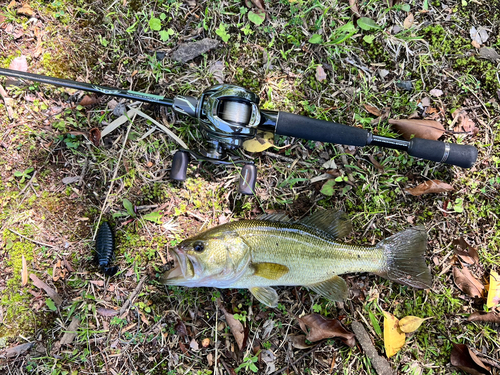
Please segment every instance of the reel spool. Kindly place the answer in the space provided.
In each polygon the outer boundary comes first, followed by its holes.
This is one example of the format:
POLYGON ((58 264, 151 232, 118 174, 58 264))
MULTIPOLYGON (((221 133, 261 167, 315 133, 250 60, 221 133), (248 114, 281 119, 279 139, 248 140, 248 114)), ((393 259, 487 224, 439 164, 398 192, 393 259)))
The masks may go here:
MULTIPOLYGON (((173 107, 177 112, 197 118, 202 132, 207 141, 207 146, 206 150, 200 150, 200 154, 187 150, 178 150, 174 156, 170 177, 178 181, 185 181, 190 156, 199 161, 208 161, 215 164, 234 164, 236 161, 226 161, 222 160, 227 156, 227 152, 240 148, 244 141, 255 137, 257 127, 261 121, 261 114, 258 107, 259 97, 254 93, 241 87, 232 85, 216 85, 204 91, 195 107, 195 98, 182 96, 175 97, 173 107)), ((239 184, 239 192, 249 195, 253 194, 256 180, 256 167, 251 163, 239 160, 237 164, 242 162, 246 164, 243 168, 239 184)))

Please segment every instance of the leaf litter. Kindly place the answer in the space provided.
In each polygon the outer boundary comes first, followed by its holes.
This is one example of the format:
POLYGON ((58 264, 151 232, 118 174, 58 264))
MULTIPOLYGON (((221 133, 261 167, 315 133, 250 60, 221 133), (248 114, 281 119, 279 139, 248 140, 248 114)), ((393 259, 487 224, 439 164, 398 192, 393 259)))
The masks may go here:
POLYGON ((450 361, 452 365, 468 373, 473 375, 486 374, 490 374, 490 368, 483 363, 471 350, 467 345, 463 344, 457 344, 453 343, 453 348, 451 353, 451 357, 450 361))
POLYGON ((316 342, 324 339, 338 337, 348 346, 353 347, 355 343, 354 334, 345 329, 338 319, 328 319, 319 314, 315 313, 298 318, 299 323, 303 332, 307 334, 306 339, 311 342, 316 342))
POLYGON ((482 297, 484 293, 484 285, 480 281, 475 278, 467 267, 461 268, 453 267, 453 275, 454 281, 458 288, 466 294, 471 297, 482 297))
POLYGON ((406 188, 404 191, 414 196, 420 196, 426 194, 437 193, 441 193, 455 190, 454 189, 453 186, 449 185, 449 184, 439 180, 429 180, 413 188, 406 188))
POLYGON ((396 130, 403 135, 404 140, 410 140, 414 137, 426 139, 431 140, 437 140, 444 134, 445 130, 442 124, 438 121, 433 120, 415 119, 389 119, 389 123, 395 126, 396 130))

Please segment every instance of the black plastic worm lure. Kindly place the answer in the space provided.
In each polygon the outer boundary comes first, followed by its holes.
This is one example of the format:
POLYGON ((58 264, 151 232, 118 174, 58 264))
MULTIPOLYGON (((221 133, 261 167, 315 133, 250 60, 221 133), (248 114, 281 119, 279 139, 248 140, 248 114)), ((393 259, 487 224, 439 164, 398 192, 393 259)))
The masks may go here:
POLYGON ((99 228, 96 238, 96 255, 95 259, 98 264, 101 271, 107 276, 112 276, 116 274, 118 270, 118 266, 110 266, 114 258, 114 249, 115 245, 114 240, 114 235, 109 223, 103 222, 99 228))

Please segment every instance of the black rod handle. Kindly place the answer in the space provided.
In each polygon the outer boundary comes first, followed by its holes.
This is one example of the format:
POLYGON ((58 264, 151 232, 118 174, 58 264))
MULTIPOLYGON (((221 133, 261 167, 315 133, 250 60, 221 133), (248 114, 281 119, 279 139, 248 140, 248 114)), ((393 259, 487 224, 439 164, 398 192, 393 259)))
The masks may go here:
POLYGON ((276 123, 275 134, 301 138, 309 140, 357 146, 366 146, 371 135, 367 130, 363 129, 327 121, 319 120, 299 115, 283 112, 279 112, 276 123))
POLYGON ((407 151, 409 155, 437 162, 441 162, 465 168, 471 168, 477 159, 478 153, 477 148, 473 146, 456 144, 418 138, 414 138, 409 141, 409 146, 407 151))

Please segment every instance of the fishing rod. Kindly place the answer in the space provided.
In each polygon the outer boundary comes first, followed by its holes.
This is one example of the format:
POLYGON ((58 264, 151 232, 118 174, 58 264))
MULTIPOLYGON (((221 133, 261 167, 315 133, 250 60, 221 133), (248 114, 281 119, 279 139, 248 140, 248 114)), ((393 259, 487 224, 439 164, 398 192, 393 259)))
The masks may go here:
POLYGON ((405 140, 375 135, 364 129, 280 111, 259 110, 259 97, 254 93, 242 87, 228 84, 220 84, 206 89, 199 98, 180 95, 170 99, 163 96, 144 93, 18 71, 0 68, 1 75, 101 94, 162 105, 170 108, 175 112, 196 119, 206 142, 206 149, 195 152, 191 150, 178 150, 174 155, 170 176, 172 180, 185 181, 190 158, 200 161, 207 161, 218 164, 244 163, 239 183, 239 191, 244 194, 253 195, 257 174, 256 168, 252 161, 227 161, 228 153, 241 147, 244 141, 255 138, 257 130, 269 131, 279 135, 288 136, 316 141, 356 146, 367 146, 372 145, 405 151, 413 157, 469 168, 476 162, 478 150, 473 146, 416 138, 405 140))

